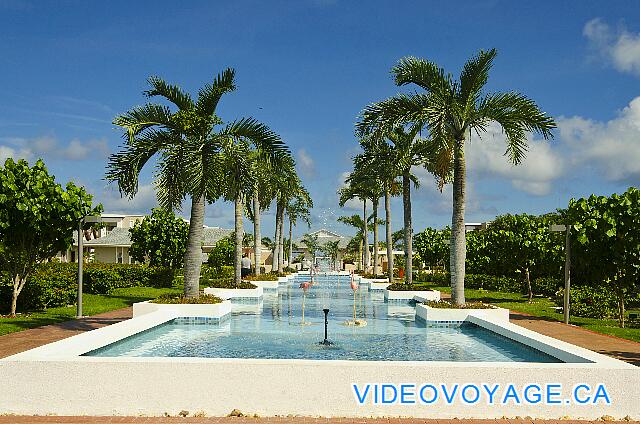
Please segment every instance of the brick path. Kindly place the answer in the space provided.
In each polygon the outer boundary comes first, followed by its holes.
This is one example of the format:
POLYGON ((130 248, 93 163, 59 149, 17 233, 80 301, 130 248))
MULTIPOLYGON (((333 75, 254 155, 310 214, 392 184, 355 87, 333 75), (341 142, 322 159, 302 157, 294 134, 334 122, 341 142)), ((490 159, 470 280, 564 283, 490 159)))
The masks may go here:
POLYGON ((132 308, 125 308, 97 315, 25 330, 0 336, 0 358, 5 357, 72 336, 80 333, 98 328, 118 322, 132 317, 132 308))
POLYGON ((640 343, 608 335, 598 333, 573 325, 567 325, 563 323, 522 313, 512 311, 510 314, 510 321, 515 324, 545 335, 606 355, 640 366, 640 343))
MULTIPOLYGON (((93 424, 116 423, 127 424, 131 423, 168 424, 178 423, 191 424, 315 424, 418 424, 528 424, 536 423, 547 424, 602 424, 603 421, 542 420, 520 419, 480 420, 432 420, 405 418, 358 419, 338 418, 331 419, 325 418, 299 417, 270 417, 266 418, 236 417, 189 418, 173 417, 162 418, 144 417, 58 417, 50 416, 44 417, 0 416, 0 424, 93 424)), ((607 421, 607 423, 638 423, 638 421, 607 421)))

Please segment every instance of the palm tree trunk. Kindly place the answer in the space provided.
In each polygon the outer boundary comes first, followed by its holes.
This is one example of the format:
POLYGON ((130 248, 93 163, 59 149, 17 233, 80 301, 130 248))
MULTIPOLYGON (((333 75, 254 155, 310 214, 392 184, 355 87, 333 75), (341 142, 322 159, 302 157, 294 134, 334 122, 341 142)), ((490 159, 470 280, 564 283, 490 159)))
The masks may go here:
POLYGON ((289 239, 288 260, 288 267, 291 268, 292 258, 292 252, 293 248, 292 237, 293 223, 290 215, 289 217, 289 239))
POLYGON ((363 200, 363 216, 364 226, 363 230, 364 248, 364 265, 363 269, 366 274, 368 272, 369 264, 369 255, 368 232, 367 217, 366 199, 363 200))
POLYGON ((280 203, 276 202, 275 226, 275 232, 273 241, 272 262, 272 267, 271 271, 273 272, 277 271, 279 251, 278 237, 279 231, 279 217, 280 203))
POLYGON ((389 282, 392 283, 393 279, 394 260, 393 251, 393 245, 391 223, 391 217, 390 192, 388 184, 385 189, 385 216, 386 222, 385 226, 386 234, 387 261, 388 267, 387 271, 388 273, 389 282))
POLYGON ((261 252, 262 246, 261 242, 260 213, 260 204, 259 197, 257 189, 254 194, 253 202, 254 216, 254 250, 255 272, 256 275, 260 274, 261 256, 261 252))
POLYGON ((378 222, 377 224, 378 216, 378 201, 379 203, 378 197, 374 198, 372 203, 373 209, 373 238, 374 236, 373 245, 373 273, 376 277, 378 274, 378 222))
POLYGON ((403 195, 404 217, 404 225, 405 235, 404 239, 405 243, 405 284, 412 285, 412 220, 411 216, 410 179, 409 171, 408 170, 403 173, 403 195))
POLYGON ((235 201, 235 252, 234 265, 235 277, 234 279, 236 287, 239 287, 241 280, 241 266, 243 246, 243 226, 242 222, 243 218, 243 203, 242 194, 237 194, 235 201))
POLYGON ((453 303, 460 305, 465 303, 464 283, 465 273, 466 247, 465 222, 465 197, 466 167, 464 155, 464 138, 461 140, 457 140, 454 155, 453 207, 451 235, 450 263, 451 275, 451 291, 453 303))
POLYGON ((202 262, 202 250, 203 230, 205 207, 205 200, 203 195, 196 198, 192 198, 187 246, 184 259, 184 296, 190 298, 199 297, 199 285, 200 273, 202 262))
POLYGON ((278 251, 279 249, 278 268, 278 273, 283 273, 284 249, 284 242, 283 238, 284 230, 284 217, 285 209, 283 205, 280 210, 280 214, 279 221, 280 219, 279 232, 279 244, 278 251))
POLYGON ((358 259, 358 270, 363 270, 363 241, 361 237, 359 244, 358 259))

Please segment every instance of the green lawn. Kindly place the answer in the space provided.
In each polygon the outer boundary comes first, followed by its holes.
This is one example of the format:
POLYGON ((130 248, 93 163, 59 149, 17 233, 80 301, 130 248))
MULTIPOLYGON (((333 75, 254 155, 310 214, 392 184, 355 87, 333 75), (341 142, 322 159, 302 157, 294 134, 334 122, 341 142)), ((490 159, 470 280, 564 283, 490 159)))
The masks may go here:
MULTIPOLYGON (((481 301, 512 310, 557 321, 562 321, 563 317, 561 313, 557 312, 552 308, 556 306, 553 301, 547 298, 534 298, 533 302, 528 304, 526 296, 516 293, 509 293, 483 290, 465 289, 465 296, 468 301, 481 301)), ((575 325, 597 332, 635 341, 640 343, 640 328, 619 328, 617 320, 609 319, 599 319, 576 317, 571 317, 570 322, 575 325)), ((430 286, 425 283, 414 283, 418 287, 423 287, 449 293, 451 287, 438 287, 430 286)))
MULTIPOLYGON (((183 290, 176 288, 163 288, 136 287, 132 288, 115 289, 111 295, 100 295, 84 294, 83 299, 83 311, 84 315, 93 315, 130 306, 134 303, 147 300, 152 299, 164 294, 171 293, 179 294, 183 290)), ((6 318, 0 317, 0 335, 6 334, 36 327, 69 320, 75 318, 76 312, 76 307, 75 306, 59 307, 53 308, 21 314, 16 318, 6 318)))

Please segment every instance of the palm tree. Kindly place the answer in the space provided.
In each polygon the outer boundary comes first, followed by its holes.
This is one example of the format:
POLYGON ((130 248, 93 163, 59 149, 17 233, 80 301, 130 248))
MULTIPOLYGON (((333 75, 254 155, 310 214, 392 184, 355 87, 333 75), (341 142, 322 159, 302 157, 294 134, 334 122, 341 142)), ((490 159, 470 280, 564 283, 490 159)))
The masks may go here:
POLYGON ((110 156, 106 177, 108 181, 117 183, 121 194, 133 199, 138 190, 138 178, 143 167, 153 156, 158 156, 155 183, 158 200, 161 207, 179 210, 185 197, 191 196, 191 207, 189 233, 184 263, 184 293, 186 297, 197 297, 199 293, 199 279, 202 260, 202 246, 205 203, 212 203, 225 193, 220 183, 224 171, 220 159, 222 147, 232 141, 260 143, 275 149, 283 147, 279 138, 265 126, 250 118, 244 118, 220 127, 222 123, 215 112, 222 95, 235 90, 234 70, 230 68, 222 72, 210 83, 201 88, 195 101, 177 86, 169 84, 157 77, 149 78, 150 89, 144 93, 149 97, 160 96, 174 105, 178 109, 172 112, 168 106, 150 103, 132 109, 114 119, 114 123, 125 130, 125 142, 120 151, 110 156))
POLYGON ((373 217, 373 256, 373 274, 378 275, 378 231, 379 227, 378 212, 379 199, 383 195, 384 189, 384 185, 378 171, 367 155, 363 154, 355 155, 353 160, 354 164, 354 170, 347 179, 347 183, 361 188, 363 192, 367 194, 372 203, 373 217))
POLYGON ((352 199, 357 198, 363 202, 363 215, 362 219, 363 225, 363 232, 362 232, 364 247, 365 247, 364 251, 363 270, 367 272, 370 260, 369 253, 368 236, 367 213, 367 199, 371 198, 370 188, 360 182, 354 176, 353 171, 346 179, 347 186, 343 187, 338 191, 339 197, 339 206, 343 207, 347 201, 352 199))
POLYGON ((317 252, 320 248, 318 241, 318 235, 305 234, 301 241, 305 246, 311 255, 312 257, 312 266, 315 266, 317 252))
POLYGON ((313 207, 313 202, 308 192, 302 187, 301 187, 297 197, 289 201, 286 207, 286 212, 289 218, 289 233, 288 256, 288 266, 291 267, 293 251, 293 228, 297 223, 299 219, 303 220, 310 229, 311 224, 310 215, 310 208, 313 207))
POLYGON ((337 220, 342 223, 353 227, 357 229, 357 233, 352 240, 357 240, 359 245, 358 254, 358 270, 362 269, 363 245, 365 226, 364 221, 361 216, 357 215, 350 216, 340 216, 337 220))
POLYGON ((254 161, 278 164, 282 163, 289 154, 278 136, 265 127, 263 136, 259 139, 235 138, 229 138, 223 142, 220 154, 220 160, 225 171, 225 199, 234 202, 235 242, 235 253, 234 266, 236 287, 241 284, 241 266, 244 231, 242 222, 246 199, 253 195, 255 184, 255 180, 264 177, 255 173, 254 161))
MULTIPOLYGON (((262 257, 261 256, 263 243, 260 242, 264 239, 261 236, 261 213, 268 208, 274 198, 274 193, 272 184, 270 178, 258 177, 255 178, 252 196, 247 196, 246 208, 248 217, 253 223, 255 273, 259 274, 261 270, 262 257)), ((253 152, 257 159, 253 161, 253 173, 258 176, 263 176, 270 175, 275 172, 275 165, 261 160, 257 152, 253 152)))
POLYGON ((485 93, 484 89, 497 51, 493 49, 488 51, 481 51, 466 62, 457 81, 434 62, 412 57, 403 58, 392 70, 397 86, 414 84, 425 91, 398 95, 366 108, 358 129, 365 133, 377 129, 390 129, 396 126, 411 123, 428 128, 433 143, 432 150, 437 156, 435 164, 436 175, 446 175, 445 171, 453 161, 453 202, 450 259, 452 295, 454 303, 461 304, 465 303, 464 286, 466 249, 465 238, 465 226, 466 164, 464 154, 465 142, 473 130, 480 136, 492 121, 501 126, 506 138, 506 154, 510 162, 517 166, 525 158, 527 147, 527 132, 535 132, 547 140, 553 137, 552 131, 556 126, 555 120, 538 108, 535 102, 524 95, 516 92, 485 93))
POLYGON ((287 206, 292 199, 301 197, 311 202, 309 195, 303 187, 300 179, 296 172, 294 160, 290 158, 280 164, 277 172, 271 176, 273 186, 275 195, 276 206, 275 247, 273 255, 274 259, 274 267, 277 263, 277 268, 278 272, 283 272, 284 252, 283 240, 284 226, 284 218, 287 206))
POLYGON ((392 196, 397 196, 401 194, 401 186, 397 178, 401 174, 397 167, 398 163, 395 159, 396 153, 394 146, 390 145, 384 137, 371 136, 361 139, 361 145, 364 151, 362 155, 365 161, 364 165, 381 180, 384 197, 385 213, 385 232, 387 256, 388 261, 387 270, 389 282, 393 281, 394 260, 391 224, 391 206, 390 202, 392 196))
POLYGON ((326 242, 324 246, 322 246, 322 250, 331 258, 332 267, 334 271, 336 268, 336 264, 337 258, 339 251, 339 241, 337 240, 335 241, 330 241, 326 242))

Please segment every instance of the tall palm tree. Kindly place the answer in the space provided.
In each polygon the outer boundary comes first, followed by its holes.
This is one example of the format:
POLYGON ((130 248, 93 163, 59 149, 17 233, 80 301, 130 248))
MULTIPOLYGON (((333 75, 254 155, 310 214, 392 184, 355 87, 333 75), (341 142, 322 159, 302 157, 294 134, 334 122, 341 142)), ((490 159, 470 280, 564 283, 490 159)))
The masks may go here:
POLYGON ((231 140, 247 140, 272 145, 274 149, 282 146, 279 138, 266 127, 252 118, 244 118, 222 126, 222 122, 215 113, 222 95, 235 90, 234 69, 228 68, 199 90, 197 100, 193 100, 189 94, 157 77, 149 78, 150 89, 144 93, 149 97, 162 97, 178 109, 173 112, 169 106, 151 103, 136 107, 114 119, 114 124, 124 129, 125 143, 118 152, 110 156, 106 177, 108 181, 116 182, 122 195, 133 198, 138 190, 138 180, 141 170, 152 157, 159 156, 156 166, 155 183, 159 205, 168 209, 180 209, 183 201, 187 196, 191 196, 191 207, 189 233, 184 263, 184 293, 186 297, 197 297, 199 293, 199 279, 202 260, 202 246, 205 203, 212 203, 225 193, 220 183, 224 172, 220 156, 223 145, 231 140))
POLYGON ((379 227, 378 212, 379 199, 383 195, 384 187, 383 181, 380 177, 378 170, 376 169, 368 156, 364 154, 360 154, 355 156, 353 160, 354 164, 354 170, 347 179, 347 182, 353 186, 360 187, 363 193, 365 193, 372 202, 373 220, 372 224, 373 232, 373 274, 378 275, 378 231, 379 227))
POLYGON ((242 223, 246 199, 254 195, 255 179, 266 178, 254 172, 256 167, 253 162, 258 161, 277 164, 281 163, 290 155, 278 136, 265 127, 264 134, 261 139, 229 138, 222 144, 220 158, 225 171, 225 199, 234 202, 235 242, 235 252, 234 265, 236 287, 241 283, 241 266, 244 231, 242 223))
POLYGON ((367 199, 371 198, 370 192, 370 188, 358 181, 352 172, 347 178, 346 181, 347 185, 338 191, 339 199, 339 206, 343 207, 347 201, 356 198, 362 201, 363 205, 363 214, 362 218, 363 226, 363 230, 362 234, 364 246, 363 271, 367 272, 370 260, 369 252, 368 239, 367 207, 367 199))
POLYGON ((317 235, 305 234, 301 241, 305 246, 311 255, 312 257, 312 267, 315 266, 316 256, 317 252, 320 248, 317 235))
POLYGON ((352 238, 358 241, 358 270, 362 269, 363 259, 363 246, 365 227, 364 221, 361 216, 357 215, 352 215, 350 216, 340 216, 337 220, 342 223, 353 227, 357 229, 357 234, 352 238))
POLYGON ((288 256, 288 266, 291 267, 293 251, 293 227, 298 224, 298 220, 304 221, 310 229, 311 221, 310 208, 313 207, 313 202, 308 192, 302 187, 301 187, 297 197, 289 201, 286 207, 286 212, 289 218, 289 233, 288 256))
POLYGON ((272 183, 270 178, 264 178, 264 176, 269 175, 275 172, 276 165, 262 160, 258 152, 253 152, 257 159, 253 161, 253 173, 258 176, 254 181, 253 194, 247 197, 246 206, 247 214, 249 218, 253 223, 253 230, 255 270, 256 274, 261 273, 262 253, 262 247, 261 224, 261 213, 268 208, 274 198, 274 192, 272 183))
POLYGON ((396 154, 393 145, 389 144, 385 137, 370 136, 362 139, 361 144, 364 150, 362 155, 365 162, 364 166, 371 170, 381 180, 384 197, 385 219, 385 245, 387 252, 387 271, 389 283, 393 281, 394 260, 391 224, 391 197, 401 195, 401 186, 397 178, 400 174, 395 158, 396 154))
POLYGON ((464 286, 466 249, 464 220, 465 216, 466 175, 465 142, 472 130, 481 135, 492 121, 501 126, 506 138, 506 154, 510 162, 517 166, 525 157, 527 149, 527 132, 535 132, 547 140, 553 137, 552 131, 556 126, 554 119, 542 111, 533 100, 517 92, 484 93, 484 89, 496 54, 496 50, 481 51, 466 62, 457 80, 432 61, 411 57, 403 58, 392 70, 397 86, 415 84, 424 91, 407 94, 400 94, 381 102, 368 106, 358 127, 359 131, 369 132, 377 128, 389 129, 409 122, 428 128, 433 144, 433 151, 437 156, 436 175, 444 175, 443 170, 453 162, 453 202, 450 259, 452 295, 454 303, 461 304, 465 303, 464 286))
POLYGON ((324 244, 325 245, 320 248, 330 257, 331 261, 333 270, 337 269, 336 268, 336 264, 337 258, 339 251, 339 241, 337 240, 335 241, 329 241, 324 244))

